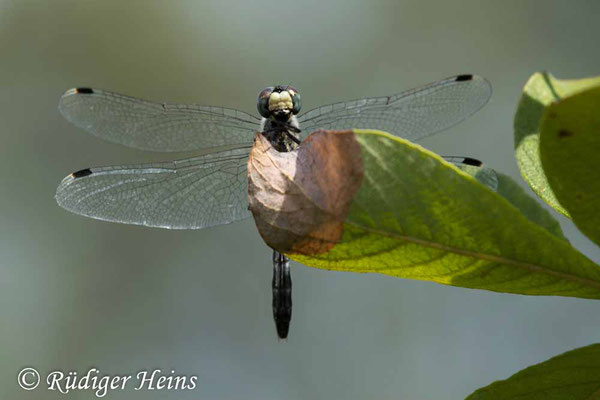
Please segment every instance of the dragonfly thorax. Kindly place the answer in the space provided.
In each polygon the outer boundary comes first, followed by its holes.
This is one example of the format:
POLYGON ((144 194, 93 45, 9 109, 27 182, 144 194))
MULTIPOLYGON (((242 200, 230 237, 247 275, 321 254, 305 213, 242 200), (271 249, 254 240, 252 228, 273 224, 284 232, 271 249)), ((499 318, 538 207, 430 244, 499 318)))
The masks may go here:
POLYGON ((261 122, 261 131, 262 133, 276 150, 280 152, 286 152, 294 150, 300 142, 299 135, 300 131, 298 121, 294 115, 291 115, 287 121, 280 121, 274 118, 263 118, 261 122))

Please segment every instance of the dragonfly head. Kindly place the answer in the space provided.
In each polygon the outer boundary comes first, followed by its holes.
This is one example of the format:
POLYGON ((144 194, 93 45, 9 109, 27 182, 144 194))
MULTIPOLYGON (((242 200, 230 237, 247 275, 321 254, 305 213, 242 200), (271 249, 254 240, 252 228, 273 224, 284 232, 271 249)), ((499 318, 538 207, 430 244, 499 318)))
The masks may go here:
POLYGON ((288 85, 276 85, 278 86, 264 88, 259 94, 257 101, 257 107, 261 116, 265 118, 272 118, 281 121, 288 121, 292 116, 297 114, 301 108, 301 98, 297 89, 288 85))

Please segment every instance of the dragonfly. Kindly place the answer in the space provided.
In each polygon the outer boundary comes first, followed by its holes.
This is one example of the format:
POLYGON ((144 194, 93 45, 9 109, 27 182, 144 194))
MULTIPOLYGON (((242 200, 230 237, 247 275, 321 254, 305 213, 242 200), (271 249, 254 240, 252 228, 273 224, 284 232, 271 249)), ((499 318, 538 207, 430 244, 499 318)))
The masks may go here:
MULTIPOLYGON (((71 212, 100 220, 172 229, 198 229, 230 223, 250 217, 247 188, 247 162, 255 131, 260 131, 277 151, 295 151, 310 132, 320 129, 334 130, 362 128, 383 130, 414 142, 454 126, 484 106, 491 96, 491 84, 479 75, 462 74, 389 96, 371 97, 325 105, 300 114, 302 104, 299 90, 288 85, 269 86, 260 92, 257 101, 258 117, 238 110, 214 106, 157 103, 98 89, 80 87, 66 91, 59 101, 59 110, 68 121, 102 139, 137 149, 158 152, 198 152, 196 156, 167 162, 87 168, 71 173, 58 186, 55 198, 60 206, 71 212)), ((272 305, 277 334, 282 339, 288 336, 292 308, 290 260, 286 255, 273 249, 272 305)), ((483 168, 481 161, 468 157, 445 157, 448 161, 460 166, 483 168)))

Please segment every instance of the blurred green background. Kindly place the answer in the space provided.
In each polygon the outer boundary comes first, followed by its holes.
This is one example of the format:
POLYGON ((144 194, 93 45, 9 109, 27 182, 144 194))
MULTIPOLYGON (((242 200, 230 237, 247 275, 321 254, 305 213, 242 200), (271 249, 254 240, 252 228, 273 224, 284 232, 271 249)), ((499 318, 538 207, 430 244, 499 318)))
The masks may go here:
MULTIPOLYGON (((421 143, 442 155, 471 155, 520 180, 513 153, 512 120, 521 89, 531 72, 547 69, 561 79, 600 75, 598 1, 288 1, 95 1, 69 0, 35 1, 0 0, 0 153, 2 191, 0 221, 0 399, 94 399, 93 391, 59 394, 40 387, 28 393, 17 386, 16 375, 25 366, 35 367, 43 374, 55 370, 84 372, 94 366, 104 374, 131 374, 156 368, 199 377, 196 390, 186 391, 122 391, 111 391, 106 399, 460 399, 477 388, 564 351, 600 341, 600 302, 577 299, 507 295, 373 275, 323 271, 293 264, 294 308, 289 341, 277 341, 271 313, 271 252, 260 239, 252 220, 199 231, 172 231, 106 223, 73 215, 59 208, 53 199, 56 186, 67 173, 90 166, 156 161, 170 158, 106 143, 69 124, 57 113, 58 96, 73 86, 92 86, 157 101, 227 106, 255 114, 255 98, 261 87, 288 82, 301 90, 305 110, 334 101, 390 94, 459 73, 478 73, 489 79, 495 89, 491 102, 470 120, 421 143)), ((564 218, 556 214, 572 244, 597 262, 600 252, 564 218)))

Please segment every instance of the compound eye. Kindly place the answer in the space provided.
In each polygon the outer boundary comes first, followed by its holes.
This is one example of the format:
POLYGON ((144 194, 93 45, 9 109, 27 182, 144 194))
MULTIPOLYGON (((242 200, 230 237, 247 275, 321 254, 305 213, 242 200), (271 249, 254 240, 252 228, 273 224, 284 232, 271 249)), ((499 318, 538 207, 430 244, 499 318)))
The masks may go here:
POLYGON ((301 97, 299 91, 295 88, 291 86, 287 86, 287 90, 291 97, 292 98, 293 106, 292 112, 295 115, 299 113, 301 109, 301 97))
POLYGON ((257 108, 260 115, 265 118, 269 118, 270 114, 268 106, 269 102, 269 98, 274 90, 274 87, 266 87, 259 93, 257 101, 257 108))

